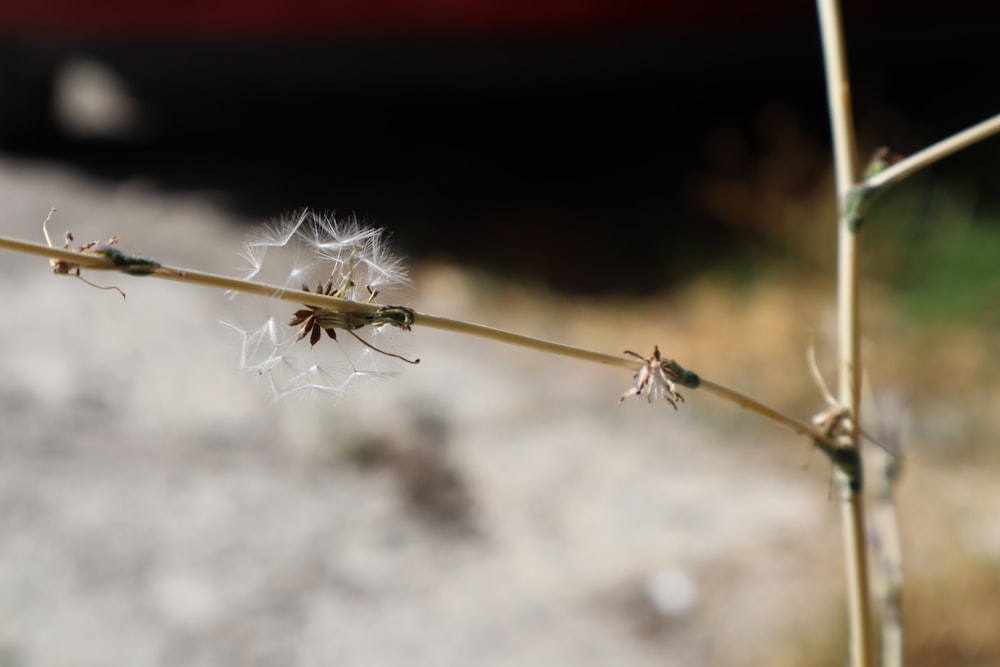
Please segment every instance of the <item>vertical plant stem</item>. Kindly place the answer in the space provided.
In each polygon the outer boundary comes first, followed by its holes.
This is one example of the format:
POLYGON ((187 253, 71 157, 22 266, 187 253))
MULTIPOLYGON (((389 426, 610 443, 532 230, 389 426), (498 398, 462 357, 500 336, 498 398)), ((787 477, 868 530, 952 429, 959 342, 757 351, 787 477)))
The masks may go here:
POLYGON ((881 647, 882 667, 902 667, 903 640, 902 611, 902 553, 898 522, 894 499, 894 487, 898 480, 899 463, 896 459, 899 450, 893 455, 879 448, 873 448, 871 464, 878 472, 871 513, 877 566, 875 570, 881 585, 876 586, 881 603, 881 647))
MULTIPOLYGON (((858 295, 858 233, 849 229, 846 217, 847 197, 859 176, 842 24, 837 0, 817 0, 826 74, 828 101, 831 119, 838 204, 838 311, 839 402, 848 409, 855 426, 840 444, 857 452, 859 444, 861 367, 858 295)), ((862 479, 860 457, 856 455, 857 468, 838 466, 836 470, 844 541, 851 663, 855 667, 870 667, 872 651, 870 599, 862 479)))
POLYGON ((895 501, 897 488, 905 465, 903 452, 908 418, 905 401, 900 394, 883 395, 877 402, 872 396, 869 383, 865 381, 863 387, 863 398, 866 406, 874 406, 877 411, 878 435, 880 446, 870 449, 868 467, 876 472, 870 499, 870 535, 873 571, 872 584, 875 599, 879 601, 881 640, 881 667, 903 667, 903 634, 902 611, 903 577, 901 537, 895 501))

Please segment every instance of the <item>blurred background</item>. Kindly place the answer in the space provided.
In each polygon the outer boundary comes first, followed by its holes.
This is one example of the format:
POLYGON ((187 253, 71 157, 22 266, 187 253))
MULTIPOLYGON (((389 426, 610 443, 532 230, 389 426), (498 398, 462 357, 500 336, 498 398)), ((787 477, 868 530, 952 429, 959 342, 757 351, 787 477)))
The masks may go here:
MULTIPOLYGON (((704 268, 791 246, 798 266, 804 238, 821 246, 808 260, 827 261, 828 222, 821 209, 803 212, 793 204, 813 201, 828 184, 826 104, 813 4, 775 0, 751 7, 725 1, 698 8, 658 2, 521 3, 399 2, 201 2, 139 5, 108 0, 69 3, 46 1, 5 4, 0 17, 0 138, 7 153, 60 160, 110 180, 149 178, 164 187, 214 193, 228 208, 256 218, 304 205, 356 214, 393 230, 401 247, 414 256, 442 256, 574 292, 650 293, 704 268), (614 256, 617 270, 594 270, 614 256), (661 249, 677 248, 664 263, 661 249)), ((943 10, 937 2, 846 3, 857 118, 863 156, 883 144, 905 155, 994 113, 995 11, 989 3, 963 2, 943 10)), ((934 169, 933 180, 972 193, 996 191, 996 173, 983 167, 997 149, 990 144, 934 169)))
MULTIPOLYGON (((141 664, 465 664, 473 657, 497 664, 803 664, 841 664, 838 527, 824 467, 798 441, 702 395, 676 415, 613 403, 629 379, 419 331, 413 346, 425 362, 372 394, 328 406, 268 404, 247 379, 230 375, 236 352, 218 327, 219 296, 130 282, 128 304, 49 276, 32 259, 3 257, 5 309, 0 543, 0 615, 0 666, 128 662, 141 664)), ((812 330, 831 379, 835 219, 825 93, 814 5, 783 0, 702 4, 645 2, 463 3, 447 0, 133 3, 39 0, 0 4, 0 182, 3 234, 36 240, 47 209, 80 240, 119 234, 127 249, 208 271, 231 273, 246 228, 300 206, 352 215, 387 229, 415 273, 415 306, 610 352, 659 346, 689 367, 794 414, 810 415, 823 405, 801 362, 812 330)), ((864 253, 866 362, 876 396, 906 406, 907 418, 874 415, 873 431, 907 434, 909 447, 901 506, 906 544, 909 664, 993 664, 1000 656, 995 627, 1000 551, 995 442, 1000 426, 997 338, 1000 327, 1000 142, 991 139, 913 177, 881 199, 867 222, 864 253)), ((1000 111, 998 10, 988 2, 886 2, 844 5, 860 155, 885 145, 904 156, 1000 111)))

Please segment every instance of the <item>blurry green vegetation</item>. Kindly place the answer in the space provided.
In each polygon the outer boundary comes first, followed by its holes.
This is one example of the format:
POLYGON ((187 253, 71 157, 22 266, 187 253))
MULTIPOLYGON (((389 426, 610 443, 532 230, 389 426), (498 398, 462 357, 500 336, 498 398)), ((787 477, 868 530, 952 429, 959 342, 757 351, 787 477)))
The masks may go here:
POLYGON ((923 177, 895 192, 890 192, 876 204, 865 225, 870 250, 866 262, 868 274, 894 289, 901 314, 923 324, 965 324, 1000 327, 1000 211, 979 207, 973 195, 956 188, 932 187, 923 177))
MULTIPOLYGON (((886 192, 874 204, 863 222, 862 279, 870 287, 875 283, 889 289, 896 313, 919 325, 949 325, 1000 328, 1000 210, 981 187, 968 187, 953 179, 942 183, 931 173, 920 174, 886 192)), ((721 254, 717 262, 700 268, 719 273, 735 288, 748 287, 758 280, 781 274, 786 280, 797 280, 796 276, 831 277, 836 273, 836 240, 829 192, 822 186, 796 193, 775 191, 772 196, 753 197, 740 210, 745 219, 729 221, 737 231, 755 228, 757 233, 745 236, 737 251, 721 254)))
POLYGON ((939 321, 967 320, 995 326, 1000 324, 1000 227, 1000 214, 996 214, 992 226, 975 220, 961 226, 947 225, 911 248, 911 264, 900 277, 902 304, 905 311, 922 320, 939 321))
MULTIPOLYGON (((721 127, 706 140, 704 168, 692 177, 689 198, 705 217, 717 221, 731 240, 723 247, 712 234, 704 252, 689 254, 700 262, 687 275, 705 271, 718 272, 738 289, 777 275, 788 281, 814 277, 822 282, 836 274, 836 239, 829 151, 807 121, 788 108, 777 104, 761 110, 754 122, 744 127, 721 127)), ((996 142, 985 142, 911 177, 887 190, 872 203, 862 227, 863 292, 877 285, 889 289, 893 311, 914 324, 1000 328, 1000 203, 996 202, 994 167, 1000 156, 996 142)), ((925 136, 926 131, 898 121, 893 127, 868 128, 879 137, 888 132, 921 135, 921 139, 898 142, 913 149, 941 137, 925 136)), ((865 160, 871 149, 861 152, 865 160)))

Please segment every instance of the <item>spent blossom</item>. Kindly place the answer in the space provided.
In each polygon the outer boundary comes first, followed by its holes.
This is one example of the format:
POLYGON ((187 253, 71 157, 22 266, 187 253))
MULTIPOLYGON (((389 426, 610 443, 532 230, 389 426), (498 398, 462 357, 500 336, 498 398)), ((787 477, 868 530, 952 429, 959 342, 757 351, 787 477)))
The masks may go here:
MULTIPOLYGON (((241 346, 240 367, 263 377, 275 398, 309 389, 336 395, 360 377, 383 377, 391 373, 398 361, 417 362, 385 349, 395 330, 408 331, 414 313, 404 306, 383 306, 370 313, 348 313, 312 306, 289 307, 288 302, 239 297, 248 306, 256 306, 256 318, 244 313, 239 322, 225 322, 238 334, 241 346)), ((371 305, 410 284, 402 261, 387 250, 383 230, 366 227, 354 218, 339 219, 305 210, 256 229, 250 234, 241 254, 245 263, 241 278, 289 289, 299 289, 371 305)))

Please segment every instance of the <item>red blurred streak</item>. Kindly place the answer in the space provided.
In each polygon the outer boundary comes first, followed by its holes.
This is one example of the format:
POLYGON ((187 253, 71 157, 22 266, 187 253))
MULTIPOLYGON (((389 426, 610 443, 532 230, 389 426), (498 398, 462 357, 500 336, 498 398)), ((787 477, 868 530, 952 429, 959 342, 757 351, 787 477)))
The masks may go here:
POLYGON ((442 33, 455 34, 516 34, 555 31, 594 31, 606 29, 653 29, 696 25, 704 27, 747 20, 755 23, 796 21, 810 17, 811 6, 792 0, 759 0, 750 4, 742 0, 720 0, 710 3, 644 0, 572 0, 493 2, 470 0, 337 0, 325 2, 314 0, 184 0, 144 2, 140 0, 4 0, 0 2, 0 33, 24 33, 59 36, 141 37, 145 36, 182 37, 186 35, 253 36, 337 35, 399 36, 442 33))

